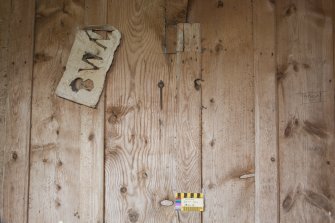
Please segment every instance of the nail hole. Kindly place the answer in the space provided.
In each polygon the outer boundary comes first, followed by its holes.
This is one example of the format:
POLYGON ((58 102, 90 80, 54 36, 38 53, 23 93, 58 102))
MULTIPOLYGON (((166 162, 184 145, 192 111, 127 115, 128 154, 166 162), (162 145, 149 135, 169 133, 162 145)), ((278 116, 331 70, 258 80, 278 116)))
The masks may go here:
POLYGON ((125 187, 121 187, 120 192, 124 194, 125 193, 127 192, 127 188, 125 187))
POLYGON ((13 160, 17 160, 18 156, 16 152, 13 152, 12 154, 12 158, 13 160))

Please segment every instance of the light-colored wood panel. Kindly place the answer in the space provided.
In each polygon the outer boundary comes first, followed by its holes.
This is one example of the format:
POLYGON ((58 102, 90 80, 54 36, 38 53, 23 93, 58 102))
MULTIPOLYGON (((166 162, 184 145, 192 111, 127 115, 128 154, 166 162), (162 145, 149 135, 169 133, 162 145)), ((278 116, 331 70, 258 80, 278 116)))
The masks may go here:
POLYGON ((82 124, 80 119, 85 115, 85 111, 81 112, 81 106, 72 102, 60 98, 55 95, 55 89, 63 73, 74 38, 77 27, 83 24, 85 14, 84 9, 85 1, 72 1, 42 0, 37 2, 36 13, 34 73, 32 117, 31 156, 30 179, 30 199, 29 222, 33 223, 56 222, 81 222, 80 203, 81 189, 81 172, 85 169, 81 163, 81 146, 86 135, 81 136, 82 125, 86 125, 89 121, 84 119, 82 124))
POLYGON ((256 186, 255 193, 255 222, 260 223, 265 223, 270 222, 279 223, 279 195, 278 168, 277 113, 276 66, 275 46, 276 36, 276 24, 275 20, 276 14, 274 2, 266 0, 255 0, 253 3, 253 28, 254 50, 254 64, 255 86, 255 131, 255 168, 256 166, 255 181, 256 186))
POLYGON ((335 182, 334 173, 335 169, 334 132, 334 96, 333 41, 333 1, 329 0, 315 1, 293 0, 285 0, 277 2, 277 45, 279 117, 280 192, 280 222, 335 222, 334 214, 335 206, 335 182))
MULTIPOLYGON (((123 38, 114 65, 111 70, 106 91, 106 122, 105 141, 106 147, 105 180, 106 184, 105 195, 106 222, 180 222, 200 222, 200 214, 184 214, 178 217, 173 206, 162 206, 160 201, 167 200, 174 201, 174 193, 180 190, 201 190, 200 157, 200 97, 192 98, 196 95, 200 96, 199 91, 194 90, 194 80, 199 74, 194 67, 187 73, 185 67, 196 63, 192 61, 181 63, 186 56, 178 55, 164 55, 163 43, 164 23, 164 15, 160 1, 144 1, 140 7, 133 1, 109 1, 108 22, 112 24, 122 32, 123 38), (162 109, 160 105, 160 91, 158 84, 161 80, 165 83, 162 92, 162 109), (178 73, 179 89, 176 90, 178 73), (115 12, 122 11, 121 17, 115 12)), ((195 55, 193 61, 198 60, 195 55)))
MULTIPOLYGON (((80 106, 81 124, 80 129, 81 133, 80 144, 80 212, 79 210, 80 218, 80 222, 95 223, 102 223, 104 216, 104 119, 105 91, 103 91, 96 109, 89 108, 85 106, 80 106)), ((85 14, 84 25, 102 25, 107 23, 107 0, 85 0, 85 14)))
POLYGON ((122 39, 118 51, 115 55, 115 62, 109 74, 106 90, 105 169, 105 219, 106 223, 123 222, 146 222, 150 223, 159 222, 172 222, 176 217, 172 207, 164 207, 159 204, 161 200, 173 200, 173 179, 171 175, 175 168, 174 164, 173 143, 173 132, 164 130, 173 128, 173 121, 166 114, 173 111, 174 107, 167 104, 170 93, 167 61, 163 53, 162 40, 164 28, 163 2, 146 0, 140 3, 130 0, 108 1, 108 22, 122 32, 122 39), (160 109, 160 92, 158 86, 160 80, 164 81, 165 85, 163 89, 163 110, 160 109))
MULTIPOLYGON (((201 180, 201 92, 201 43, 200 24, 192 24, 184 23, 178 25, 178 29, 177 37, 183 39, 178 42, 177 48, 184 50, 178 52, 174 55, 170 55, 171 68, 171 72, 173 80, 173 87, 172 91, 174 96, 175 106, 175 112, 166 115, 174 115, 174 139, 175 143, 174 150, 176 170, 175 176, 170 176, 176 179, 176 187, 177 192, 189 192, 202 193, 201 180)), ((190 222, 194 223, 201 222, 201 215, 198 213, 180 213, 179 218, 180 222, 190 222)))
POLYGON ((203 215, 203 222, 254 222, 255 181, 253 176, 254 170, 255 137, 254 116, 254 93, 252 19, 252 1, 239 0, 217 1, 204 1, 198 0, 192 2, 189 20, 191 22, 200 22, 202 31, 202 46, 203 50, 202 63, 202 92, 202 102, 203 106, 202 115, 203 129, 202 133, 203 185, 205 191, 206 209, 203 215))
POLYGON ((0 117, 1 133, 1 168, 2 170, 0 183, 1 183, 0 195, 1 201, 0 221, 9 223, 23 222, 27 221, 29 174, 29 155, 31 112, 32 61, 33 51, 34 15, 35 5, 34 1, 3 1, 0 6, 1 10, 1 29, 0 40, 1 63, 0 67, 1 83, 1 113, 0 117))

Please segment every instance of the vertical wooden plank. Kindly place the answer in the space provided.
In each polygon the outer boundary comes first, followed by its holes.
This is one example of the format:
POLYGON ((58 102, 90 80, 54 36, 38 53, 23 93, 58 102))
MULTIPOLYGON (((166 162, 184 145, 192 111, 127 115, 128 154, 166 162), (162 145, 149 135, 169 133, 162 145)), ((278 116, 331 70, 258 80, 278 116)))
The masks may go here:
MULTIPOLYGON (((194 81, 200 74, 198 69, 200 65, 199 53, 190 48, 187 54, 172 55, 166 56, 163 51, 164 25, 163 1, 144 1, 139 6, 136 1, 109 1, 108 12, 108 22, 121 30, 123 37, 114 65, 111 70, 106 91, 106 128, 105 135, 106 145, 105 180, 106 184, 105 195, 105 209, 106 222, 143 222, 147 223, 166 222, 201 222, 200 214, 184 214, 178 217, 173 206, 164 206, 160 201, 167 200, 174 201, 174 193, 180 190, 194 190, 199 191, 201 187, 200 164, 200 91, 194 90, 194 81), (162 94, 163 101, 161 110, 160 103, 160 90, 157 86, 161 79, 164 83, 162 94)), ((189 35, 193 32, 199 40, 198 26, 196 26, 185 33, 189 35)))
POLYGON ((333 23, 333 1, 329 0, 313 1, 293 0, 278 1, 277 18, 278 23, 277 32, 277 46, 279 117, 279 144, 280 166, 280 199, 281 205, 280 222, 335 222, 334 214, 335 180, 334 176, 335 166, 334 135, 334 92, 333 23))
MULTIPOLYGON (((104 215, 103 213, 104 207, 104 116, 105 92, 103 91, 96 109, 89 108, 82 105, 80 109, 81 119, 81 124, 80 129, 81 133, 80 144, 80 209, 79 213, 80 217, 80 222, 95 223, 102 223, 104 215)), ((101 25, 106 24, 107 14, 107 0, 85 0, 85 25, 101 25)))
POLYGON ((5 30, 0 30, 8 35, 1 33, 1 53, 5 57, 1 57, 1 79, 4 74, 4 82, 1 86, 2 90, 6 91, 3 96, 2 103, 5 109, 4 114, 1 118, 1 126, 5 129, 0 133, 4 134, 1 138, 1 145, 3 153, 3 159, 0 166, 3 170, 1 182, 1 212, 0 221, 9 223, 14 222, 27 222, 29 175, 29 153, 30 137, 31 105, 32 65, 33 49, 34 17, 34 1, 4 1, 1 5, 1 11, 4 10, 4 15, 9 17, 1 17, 5 30))
POLYGON ((254 118, 254 93, 252 19, 252 1, 238 0, 216 1, 207 1, 195 0, 190 7, 189 22, 200 22, 202 30, 202 45, 203 49, 202 64, 203 91, 202 100, 203 107, 202 116, 203 129, 202 133, 203 183, 206 201, 206 210, 203 215, 203 222, 254 222, 254 190, 255 184, 253 175, 254 171, 254 149, 255 145, 254 140, 255 135, 254 118))
POLYGON ((173 176, 175 168, 173 149, 174 133, 164 130, 173 128, 172 120, 167 114, 173 111, 174 107, 170 105, 170 93, 167 61, 163 53, 162 40, 164 28, 164 2, 144 0, 140 3, 132 0, 108 0, 108 22, 120 30, 122 34, 122 39, 113 66, 109 75, 106 90, 105 168, 105 223, 124 222, 148 223, 161 222, 173 222, 176 216, 172 206, 166 207, 160 205, 160 200, 174 200, 173 185, 174 180, 173 176), (160 109, 160 96, 158 84, 161 79, 164 83, 163 94, 163 110, 160 109))
POLYGON ((54 93, 57 85, 63 73, 74 38, 77 26, 83 25, 85 0, 75 1, 42 0, 37 2, 36 15, 34 73, 32 112, 31 160, 30 179, 30 200, 29 223, 56 222, 80 222, 81 172, 81 148, 83 138, 81 129, 88 121, 81 123, 81 118, 85 115, 81 111, 81 106, 74 103, 57 97, 54 93))
POLYGON ((3 188, 4 184, 3 179, 4 156, 6 139, 6 104, 8 89, 8 72, 7 70, 9 62, 8 61, 8 54, 9 34, 8 29, 9 31, 10 15, 10 0, 2 1, 0 5, 0 59, 1 57, 0 64, 0 79, 1 77, 0 86, 0 222, 2 222, 3 217, 4 205, 3 201, 4 193, 3 188))
POLYGON ((164 52, 167 54, 172 54, 176 53, 177 50, 178 52, 177 46, 178 44, 176 38, 178 30, 177 29, 177 24, 180 23, 186 23, 188 14, 189 0, 164 0, 165 3, 164 8, 164 15, 165 13, 164 21, 165 25, 164 36, 164 52))
POLYGON ((165 21, 166 25, 176 25, 179 23, 187 23, 188 9, 189 0, 165 0, 165 21))
MULTIPOLYGON (((184 50, 170 56, 174 86, 173 87, 175 104, 174 121, 175 129, 174 134, 175 144, 174 148, 176 171, 175 175, 177 192, 195 192, 202 193, 201 180, 201 93, 201 45, 200 24, 193 24, 183 23, 178 25, 178 32, 177 36, 184 39, 178 42, 178 47, 184 50)), ((181 213, 179 217, 180 222, 190 222, 194 223, 201 222, 201 215, 198 213, 181 213)))
POLYGON ((267 0, 255 0, 253 3, 253 27, 254 49, 254 64, 255 86, 255 148, 255 164, 256 170, 255 177, 255 222, 260 223, 272 222, 279 223, 279 200, 278 164, 277 115, 276 65, 275 48, 275 44, 276 38, 275 33, 276 27, 275 16, 276 18, 274 2, 267 0))

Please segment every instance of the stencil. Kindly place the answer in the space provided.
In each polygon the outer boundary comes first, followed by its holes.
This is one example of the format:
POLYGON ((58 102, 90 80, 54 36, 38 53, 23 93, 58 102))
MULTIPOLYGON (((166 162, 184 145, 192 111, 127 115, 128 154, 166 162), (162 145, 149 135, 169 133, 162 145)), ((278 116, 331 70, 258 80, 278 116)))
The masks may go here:
POLYGON ((89 26, 79 29, 76 34, 75 40, 70 53, 64 73, 56 89, 56 95, 68 100, 91 107, 96 107, 103 89, 107 71, 108 71, 112 63, 116 49, 120 43, 121 34, 118 30, 111 26, 105 25, 107 26, 89 26), (106 33, 106 38, 96 32, 105 31, 106 33))

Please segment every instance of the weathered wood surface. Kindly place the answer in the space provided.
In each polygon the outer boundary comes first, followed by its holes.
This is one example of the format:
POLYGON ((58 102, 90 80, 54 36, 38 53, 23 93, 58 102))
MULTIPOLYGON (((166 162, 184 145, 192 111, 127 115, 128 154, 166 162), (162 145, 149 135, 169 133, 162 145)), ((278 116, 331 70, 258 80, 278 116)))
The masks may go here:
POLYGON ((186 23, 188 15, 189 7, 190 0, 165 0, 165 24, 168 25, 176 25, 179 23, 186 23))
POLYGON ((164 132, 166 127, 171 129, 172 121, 166 119, 167 110, 171 108, 164 103, 162 112, 160 108, 160 100, 158 84, 161 79, 165 84, 163 91, 163 101, 169 100, 168 69, 167 62, 163 53, 162 40, 164 25, 163 8, 160 1, 144 1, 139 4, 135 1, 130 0, 122 1, 110 1, 108 3, 108 23, 112 24, 120 30, 123 37, 107 82, 106 91, 105 140, 105 219, 106 223, 123 222, 173 222, 175 215, 172 207, 160 207, 160 200, 173 199, 173 171, 174 167, 173 140, 173 131, 164 132))
MULTIPOLYGON (((199 53, 189 47, 186 52, 174 55, 165 55, 162 44, 164 28, 164 15, 160 2, 144 1, 138 8, 135 1, 109 1, 109 12, 108 23, 115 25, 122 32, 123 38, 113 66, 106 90, 106 128, 105 137, 106 153, 105 180, 106 184, 105 195, 105 222, 201 222, 200 214, 177 214, 174 210, 174 206, 161 206, 161 200, 174 200, 174 193, 180 190, 201 192, 200 125, 200 92, 194 88, 194 80, 199 77, 200 60, 199 53), (164 84, 162 91, 162 109, 160 105, 160 90, 157 84, 162 80, 164 84), (120 10, 124 12, 121 16, 116 13, 120 10)), ((181 32, 200 43, 199 25, 185 30, 182 26, 181 32)))
POLYGON ((1 57, 0 64, 0 79, 1 77, 0 86, 0 222, 2 221, 4 208, 3 203, 3 198, 4 194, 3 187, 4 186, 3 177, 4 157, 6 138, 6 106, 8 86, 8 74, 7 67, 9 63, 7 55, 8 54, 9 34, 8 29, 9 31, 9 25, 10 21, 9 17, 10 13, 10 0, 4 0, 0 6, 0 59, 1 57))
MULTIPOLYGON (((104 125, 105 91, 103 90, 101 94, 99 102, 96 109, 87 108, 83 105, 80 109, 81 121, 80 132, 81 130, 80 147, 80 214, 81 222, 90 223, 103 223, 104 215, 104 125)), ((95 25, 106 24, 107 20, 107 0, 85 0, 85 10, 84 25, 95 25)))
POLYGON ((93 223, 140 222, 219 222, 288 222, 333 223, 335 206, 334 95, 334 4, 332 0, 284 0, 280 1, 264 0, 195 0, 191 1, 135 0, 39 0, 36 7, 35 54, 32 59, 34 12, 33 1, 15 1, 3 0, 0 5, 0 198, 0 221, 5 223, 84 222, 93 223), (118 28, 124 37, 108 75, 108 85, 95 110, 56 97, 54 93, 64 70, 77 26, 102 24, 107 23, 118 28), (175 192, 200 192, 204 190, 206 207, 204 213, 176 213, 172 204, 175 192), (162 111, 160 107, 160 95, 157 83, 164 80, 162 111), (29 171, 29 143, 31 139, 29 171), (33 87, 31 77, 33 60, 33 87), (32 126, 30 139, 30 116, 32 126))
MULTIPOLYGON (((175 188, 177 192, 193 192, 202 193, 201 176, 201 77, 201 41, 200 24, 195 24, 183 23, 178 25, 177 40, 178 44, 176 48, 183 49, 183 51, 177 51, 176 54, 168 56, 170 62, 172 83, 167 83, 174 88, 171 90, 173 98, 170 99, 175 103, 175 110, 165 115, 173 117, 173 123, 175 127, 174 132, 174 149, 173 154, 174 156, 175 174, 170 176, 175 179, 175 188)), ((181 213, 179 217, 180 222, 189 222, 196 223, 201 222, 201 215, 198 213, 181 213)), ((169 106, 170 102, 168 100, 163 106, 169 106)))
POLYGON ((277 46, 279 114, 280 197, 280 222, 335 222, 335 180, 334 176, 335 166, 334 133, 334 85, 333 30, 333 1, 329 0, 315 1, 291 0, 277 1, 277 46))
POLYGON ((32 135, 30 179, 30 199, 29 222, 103 222, 103 164, 104 98, 96 110, 91 110, 55 96, 55 90, 64 70, 77 28, 84 24, 105 23, 106 13, 106 1, 99 1, 99 5, 95 5, 92 1, 39 1, 37 7, 35 45, 35 55, 32 118, 32 135))
POLYGON ((178 32, 177 28, 177 24, 182 23, 187 23, 187 19, 189 10, 189 6, 190 0, 164 0, 165 3, 164 8, 164 21, 165 25, 164 34, 164 52, 167 54, 175 54, 178 50, 177 45, 178 47, 176 36, 178 32))
POLYGON ((279 223, 279 196, 278 192, 279 188, 278 175, 278 150, 277 131, 278 127, 277 118, 277 99, 276 76, 276 58, 275 54, 276 26, 276 10, 274 2, 266 0, 255 0, 253 3, 253 28, 254 50, 254 64, 255 86, 255 163, 256 170, 255 179, 255 222, 260 223, 265 223, 270 222, 275 223, 279 223))
POLYGON ((202 160, 203 166, 202 170, 203 186, 205 191, 206 209, 203 215, 203 222, 254 222, 254 202, 255 180, 253 175, 255 168, 255 155, 254 98, 253 50, 252 1, 239 0, 229 1, 209 1, 195 0, 190 7, 189 22, 197 22, 201 23, 202 41, 202 92, 202 103, 203 107, 202 114, 202 160))
POLYGON ((79 211, 80 205, 80 167, 81 123, 80 106, 72 102, 60 98, 55 95, 55 89, 63 73, 74 38, 77 26, 83 24, 84 14, 84 1, 68 1, 62 2, 54 0, 52 1, 38 1, 36 9, 34 74, 32 115, 31 153, 30 184, 30 199, 29 222, 34 222, 38 223, 47 222, 80 222, 80 215, 79 211))
POLYGON ((9 1, 5 0, 1 2, 0 11, 0 53, 1 57, 0 66, 0 134, 1 134, 0 141, 1 146, 0 159, 0 200, 0 221, 8 223, 27 222, 28 196, 29 174, 30 119, 31 109, 31 94, 33 51, 34 15, 35 5, 34 1, 9 1))

